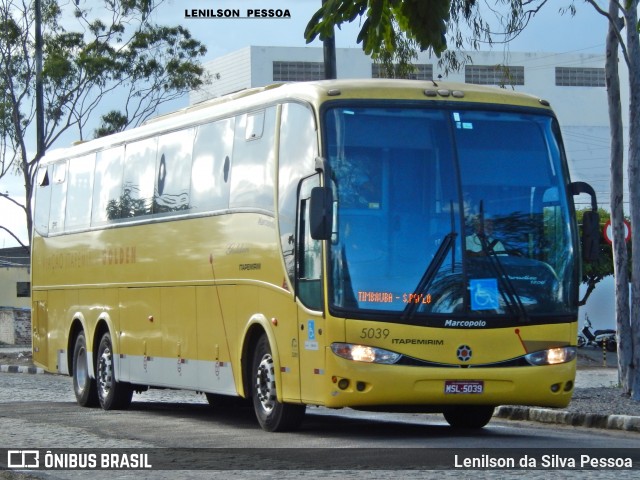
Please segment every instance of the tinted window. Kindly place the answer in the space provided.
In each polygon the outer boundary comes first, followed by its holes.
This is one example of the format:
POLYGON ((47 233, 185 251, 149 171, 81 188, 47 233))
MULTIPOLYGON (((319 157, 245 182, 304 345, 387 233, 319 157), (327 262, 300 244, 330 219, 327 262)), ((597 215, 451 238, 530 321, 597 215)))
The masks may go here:
POLYGON ((273 202, 275 154, 274 138, 275 134, 275 107, 264 110, 264 122, 262 122, 262 114, 258 113, 245 114, 237 117, 231 177, 230 208, 258 208, 272 211, 274 207, 273 202))
POLYGON ((233 148, 235 118, 230 118, 199 126, 197 130, 193 151, 193 160, 191 178, 191 204, 193 210, 202 211, 210 211, 227 209, 229 205, 229 192, 230 160, 233 148))
POLYGON ((154 196, 153 213, 158 214, 188 210, 190 206, 189 192, 191 177, 191 155, 194 137, 194 128, 176 132, 161 136, 158 142, 158 158, 156 176, 156 182, 154 196))
POLYGON ((296 193, 299 182, 302 178, 314 172, 314 162, 318 152, 317 137, 313 113, 309 108, 299 104, 284 104, 282 108, 280 134, 278 192, 279 223, 283 254, 291 282, 293 283, 294 263, 294 257, 293 253, 296 206, 296 193))
POLYGON ((103 224, 108 221, 120 218, 120 205, 122 190, 122 179, 123 169, 124 147, 121 146, 98 152, 96 160, 95 179, 93 196, 92 217, 91 222, 92 226, 103 224))
POLYGON ((49 233, 59 233, 63 231, 64 225, 64 219, 66 199, 66 194, 67 184, 66 180, 67 166, 67 162, 62 162, 52 165, 52 172, 53 170, 51 189, 51 205, 49 219, 49 233))
POLYGON ((157 139, 153 138, 127 144, 125 151, 125 163, 121 195, 117 209, 119 209, 121 218, 128 218, 151 214, 153 201, 156 166, 157 139))
POLYGON ((51 191, 51 182, 50 182, 52 166, 47 167, 45 166, 39 168, 38 173, 35 202, 34 226, 36 230, 40 235, 45 236, 48 234, 51 191))
POLYGON ((69 163, 69 175, 66 208, 65 231, 84 228, 88 228, 90 224, 93 183, 95 159, 95 154, 91 154, 84 156, 71 159, 69 163))

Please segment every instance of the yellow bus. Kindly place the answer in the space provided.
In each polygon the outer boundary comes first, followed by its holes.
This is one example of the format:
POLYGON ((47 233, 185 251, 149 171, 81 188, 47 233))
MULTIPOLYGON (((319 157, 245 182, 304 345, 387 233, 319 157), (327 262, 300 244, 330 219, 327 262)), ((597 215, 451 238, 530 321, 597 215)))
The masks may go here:
POLYGON ((134 129, 47 154, 38 169, 32 246, 33 354, 36 363, 51 372, 71 375, 78 404, 109 409, 127 408, 134 392, 156 387, 202 391, 215 407, 234 397, 252 400, 259 424, 267 431, 291 430, 301 423, 307 405, 394 411, 441 412, 453 427, 481 428, 488 423, 497 404, 518 404, 563 407, 570 401, 575 373, 580 247, 573 195, 593 192, 586 184, 570 182, 558 123, 547 102, 523 94, 472 85, 390 80, 344 80, 277 85, 244 91, 189 107, 134 129))

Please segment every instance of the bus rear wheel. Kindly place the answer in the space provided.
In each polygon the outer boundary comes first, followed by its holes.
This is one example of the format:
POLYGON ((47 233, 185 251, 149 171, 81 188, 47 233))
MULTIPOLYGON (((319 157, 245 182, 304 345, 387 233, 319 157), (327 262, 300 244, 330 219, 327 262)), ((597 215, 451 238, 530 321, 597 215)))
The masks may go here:
POLYGON ((262 334, 256 345, 252 365, 252 373, 251 396, 256 416, 261 427, 266 431, 272 432, 293 430, 299 427, 304 417, 306 406, 302 405, 282 403, 277 400, 274 364, 267 336, 262 334))
POLYGON ((468 405, 464 406, 457 406, 448 408, 443 412, 445 419, 451 427, 458 428, 477 429, 482 428, 488 424, 493 415, 495 407, 491 406, 473 405, 468 405))
POLYGON ((133 390, 130 384, 116 381, 115 377, 113 349, 111 338, 109 333, 105 333, 102 337, 99 345, 98 352, 96 373, 97 379, 97 392, 100 405, 105 410, 110 410, 125 409, 129 407, 133 394, 133 390))
POLYGON ((84 332, 80 332, 76 337, 73 354, 72 365, 73 387, 75 396, 78 404, 85 407, 93 407, 98 405, 98 396, 96 386, 96 381, 89 376, 89 358, 86 339, 84 332))

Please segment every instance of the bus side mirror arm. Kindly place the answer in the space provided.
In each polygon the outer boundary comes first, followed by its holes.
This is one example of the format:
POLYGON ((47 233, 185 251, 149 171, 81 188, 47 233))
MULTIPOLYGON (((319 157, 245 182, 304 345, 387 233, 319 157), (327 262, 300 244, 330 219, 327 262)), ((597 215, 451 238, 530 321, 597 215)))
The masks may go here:
POLYGON ((311 190, 310 207, 310 233, 313 240, 330 240, 332 235, 333 215, 333 196, 331 188, 321 187, 315 187, 311 190))
POLYGON ((591 211, 584 211, 582 225, 582 254, 584 262, 594 262, 598 260, 600 249, 600 229, 599 214, 597 208, 597 201, 595 192, 592 186, 584 182, 574 182, 570 184, 570 190, 573 196, 585 193, 591 197, 591 211))

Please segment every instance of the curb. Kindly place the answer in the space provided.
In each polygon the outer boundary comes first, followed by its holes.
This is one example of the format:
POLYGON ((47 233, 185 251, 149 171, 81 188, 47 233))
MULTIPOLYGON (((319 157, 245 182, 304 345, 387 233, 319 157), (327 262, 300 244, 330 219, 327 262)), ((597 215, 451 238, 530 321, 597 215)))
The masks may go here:
POLYGON ((590 413, 582 413, 539 408, 533 408, 514 406, 501 406, 497 408, 494 416, 510 420, 524 420, 573 426, 640 432, 640 417, 636 416, 618 415, 606 415, 590 413))
POLYGON ((45 373, 43 368, 36 367, 32 366, 5 365, 0 365, 0 372, 5 373, 16 373, 37 374, 41 374, 45 373))

